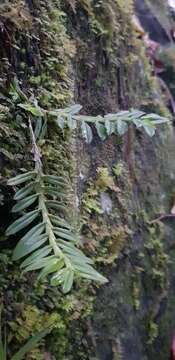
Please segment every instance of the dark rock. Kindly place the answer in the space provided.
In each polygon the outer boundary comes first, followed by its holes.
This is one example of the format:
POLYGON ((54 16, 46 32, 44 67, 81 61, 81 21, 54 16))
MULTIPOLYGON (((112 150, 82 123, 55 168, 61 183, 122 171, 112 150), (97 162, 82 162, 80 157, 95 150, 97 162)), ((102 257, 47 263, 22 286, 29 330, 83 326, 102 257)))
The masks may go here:
POLYGON ((149 35, 150 39, 155 41, 163 45, 167 45, 171 40, 170 35, 169 37, 167 33, 159 21, 154 15, 151 11, 151 10, 147 5, 145 1, 146 0, 136 0, 135 3, 135 10, 136 14, 138 17, 142 26, 149 35))

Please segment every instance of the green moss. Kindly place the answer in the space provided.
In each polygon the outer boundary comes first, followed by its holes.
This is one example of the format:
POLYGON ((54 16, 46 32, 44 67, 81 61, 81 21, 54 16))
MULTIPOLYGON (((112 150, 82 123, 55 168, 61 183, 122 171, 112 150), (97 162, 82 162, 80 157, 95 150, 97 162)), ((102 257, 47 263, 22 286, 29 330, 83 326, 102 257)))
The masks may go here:
MULTIPOLYGON (((8 49, 2 46, 4 52, 0 64, 4 94, 7 95, 9 89, 5 87, 7 74, 12 77, 11 69, 17 66, 17 71, 23 90, 31 96, 32 92, 44 108, 65 106, 73 97, 75 75, 76 73, 76 87, 82 97, 80 102, 85 103, 85 110, 91 110, 95 113, 104 113, 123 106, 152 106, 155 87, 155 81, 151 74, 151 68, 146 58, 143 46, 135 37, 130 17, 132 9, 132 1, 117 0, 111 1, 70 0, 57 2, 53 0, 49 2, 40 0, 35 2, 35 16, 27 10, 27 27, 16 16, 7 29, 12 34, 11 57, 8 57, 8 49), (77 64, 77 71, 72 72, 72 58, 77 64), (139 67, 145 70, 145 76, 138 76, 139 67), (65 6, 66 2, 72 8, 71 15, 65 6), (30 67, 27 61, 30 56, 30 67), (24 49, 21 53, 20 48, 24 49)), ((63 297, 57 289, 51 289, 47 283, 37 284, 35 274, 29 277, 22 276, 17 265, 11 264, 11 252, 4 250, 0 257, 1 265, 0 288, 3 295, 6 320, 9 332, 9 342, 13 341, 12 347, 17 348, 32 333, 53 321, 54 330, 33 353, 29 355, 29 359, 38 360, 43 358, 43 352, 48 349, 57 360, 76 358, 89 360, 94 355, 94 348, 87 340, 87 329, 91 315, 95 316, 93 306, 96 296, 96 286, 82 282, 77 285, 71 296, 63 297)), ((82 243, 87 253, 93 257, 98 266, 105 265, 105 270, 114 267, 125 251, 129 252, 132 232, 140 222, 146 222, 145 218, 140 221, 140 215, 138 210, 136 222, 133 220, 132 185, 126 165, 116 153, 116 139, 115 142, 115 159, 110 157, 110 150, 105 143, 100 149, 99 158, 105 157, 104 162, 100 159, 97 172, 93 179, 88 179, 87 187, 82 196, 81 212, 82 220, 82 243), (104 192, 110 197, 113 207, 112 212, 108 214, 103 213, 100 194, 104 192), (114 165, 117 155, 119 158, 118 163, 114 165), (109 165, 107 159, 109 153, 109 165)), ((3 178, 16 173, 15 168, 30 168, 30 151, 27 124, 26 120, 16 108, 15 94, 11 92, 11 99, 9 105, 4 101, 6 109, 2 109, 4 120, 0 124, 0 133, 5 161, 1 174, 3 178)), ((67 172, 73 179, 75 171, 75 163, 70 155, 70 144, 69 133, 55 132, 53 126, 46 141, 40 143, 45 168, 61 174, 67 172)), ((145 262, 143 267, 148 273, 148 291, 154 297, 153 289, 158 287, 158 296, 166 287, 166 264, 167 259, 159 238, 149 230, 148 242, 145 248, 145 262)), ((121 274, 121 284, 125 302, 139 312, 141 301, 141 288, 139 275, 135 271, 131 284, 125 273, 121 274)), ((155 313, 148 313, 148 337, 154 340, 156 336, 155 313)), ((119 345, 113 344, 113 353, 116 359, 122 358, 119 345)), ((14 247, 15 239, 10 244, 5 241, 4 230, 2 229, 2 247, 14 247)), ((71 205, 70 218, 76 223, 76 212, 71 205)), ((4 201, 10 212, 11 197, 4 201)), ((70 190, 70 204, 75 203, 70 190)), ((108 312, 105 321, 105 327, 108 320, 108 312)), ((94 342, 90 331, 90 341, 94 342)), ((8 17, 2 15, 4 22, 8 17)))
POLYGON ((140 300, 141 295, 140 292, 140 285, 139 278, 137 272, 133 274, 132 279, 132 297, 134 309, 137 311, 139 310, 141 305, 140 300))
MULTIPOLYGON (((24 344, 28 339, 32 335, 36 332, 40 331, 48 327, 58 327, 59 323, 59 330, 65 331, 65 325, 59 314, 55 312, 49 312, 38 310, 40 309, 33 305, 28 305, 24 307, 21 313, 13 322, 9 322, 11 336, 11 340, 13 343, 24 344)), ((27 355, 27 359, 44 359, 44 341, 40 344, 33 350, 27 355)))
POLYGON ((155 284, 156 287, 156 284, 159 288, 163 289, 166 287, 167 281, 167 276, 166 272, 168 261, 168 256, 165 252, 163 243, 161 235, 161 233, 160 232, 158 236, 157 229, 153 226, 154 227, 150 227, 152 226, 148 227, 149 235, 148 241, 145 243, 145 247, 147 251, 150 256, 149 256, 151 264, 150 269, 150 275, 155 284))
POLYGON ((104 167, 102 167, 97 169, 97 175, 96 186, 99 190, 104 191, 109 189, 113 190, 115 187, 114 179, 112 177, 109 173, 108 169, 104 167))
MULTIPOLYGON (((87 185, 87 189, 83 195, 81 212, 83 221, 83 232, 84 236, 88 237, 89 241, 91 247, 96 249, 96 261, 100 263, 109 264, 113 264, 119 257, 123 250, 127 245, 129 238, 132 233, 126 225, 122 224, 122 220, 121 215, 117 207, 113 208, 111 212, 108 213, 108 220, 104 220, 105 216, 101 201, 101 195, 106 194, 111 200, 111 207, 117 201, 120 206, 121 211, 121 206, 125 207, 126 205, 121 194, 121 190, 116 182, 116 178, 109 171, 107 167, 98 167, 96 175, 96 179, 89 181, 87 185)), ((118 182, 121 186, 122 181, 126 184, 125 178, 126 174, 122 165, 122 171, 117 172, 118 168, 113 167, 115 175, 118 175, 118 182)))
POLYGON ((117 178, 121 176, 124 170, 124 165, 122 163, 118 163, 113 167, 113 171, 115 175, 117 178))
POLYGON ((148 326, 148 331, 149 337, 148 344, 152 344, 158 336, 159 332, 158 329, 158 325, 152 320, 150 320, 148 326))
POLYGON ((147 241, 145 241, 145 252, 143 260, 143 267, 145 274, 145 280, 146 290, 150 297, 151 301, 145 321, 147 325, 147 338, 148 344, 152 344, 159 335, 159 327, 156 321, 157 315, 159 313, 160 305, 164 298, 166 297, 168 285, 168 269, 169 259, 167 254, 164 248, 162 227, 158 225, 147 227, 148 234, 147 241))
MULTIPOLYGON (((48 8, 46 1, 38 1, 35 5, 35 16, 31 14, 28 8, 24 8, 22 2, 18 2, 20 6, 20 14, 27 12, 31 21, 31 26, 26 26, 24 30, 18 22, 18 17, 14 17, 14 21, 7 21, 10 14, 19 10, 15 5, 8 5, 7 14, 3 13, 2 21, 7 25, 7 29, 14 33, 11 40, 11 48, 14 55, 5 63, 1 59, 0 64, 5 84, 7 71, 11 76, 10 69, 14 64, 9 62, 15 60, 19 69, 18 73, 20 84, 24 92, 33 94, 40 104, 45 107, 60 107, 68 103, 72 97, 71 76, 71 59, 74 53, 74 46, 67 33, 65 15, 62 10, 59 2, 51 1, 48 8), (34 51, 30 37, 36 36, 40 39, 34 51), (19 62, 15 51, 23 47, 24 42, 26 50, 21 53, 19 62), (28 63, 30 52, 30 64, 28 63)), ((75 302, 74 298, 68 297, 63 298, 61 293, 57 290, 50 289, 48 284, 37 284, 35 274, 29 277, 20 275, 19 264, 11 264, 11 253, 4 249, 0 257, 1 274, 0 281, 0 287, 4 309, 3 326, 4 322, 8 328, 8 338, 9 348, 12 353, 22 345, 28 337, 37 331, 51 325, 53 329, 52 334, 40 344, 27 356, 27 360, 36 360, 44 359, 44 353, 46 349, 51 351, 58 359, 63 359, 68 348, 68 325, 71 319, 75 302)), ((21 168, 30 169, 31 164, 30 159, 29 134, 28 136, 27 120, 24 115, 16 105, 19 100, 17 99, 15 89, 4 86, 2 98, 2 104, 0 109, 1 123, 0 127, 1 147, 1 153, 4 159, 4 165, 1 169, 1 177, 9 177, 16 174, 16 170, 21 168)), ((65 145, 69 143, 69 134, 56 133, 55 129, 50 129, 48 139, 40 144, 43 154, 44 167, 52 170, 52 172, 67 172, 72 174, 70 157, 65 145)), ((11 196, 7 196, 3 204, 9 217, 4 224, 1 237, 1 248, 3 247, 5 238, 4 231, 10 221, 11 196)), ((10 247, 16 246, 14 241, 10 247)), ((8 249, 9 244, 5 243, 8 249)))
POLYGON ((128 238, 131 233, 127 227, 128 226, 120 226, 116 228, 112 226, 112 229, 108 228, 108 233, 104 232, 104 237, 99 250, 99 254, 96 260, 99 262, 106 264, 111 264, 112 266, 115 262, 115 260, 117 260, 128 243, 128 238))

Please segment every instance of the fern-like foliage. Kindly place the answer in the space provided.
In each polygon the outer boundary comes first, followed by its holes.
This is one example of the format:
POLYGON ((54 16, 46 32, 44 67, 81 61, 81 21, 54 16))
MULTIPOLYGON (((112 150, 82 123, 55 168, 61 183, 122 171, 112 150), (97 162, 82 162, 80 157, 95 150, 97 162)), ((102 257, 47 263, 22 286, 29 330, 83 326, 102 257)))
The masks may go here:
POLYGON ((12 186, 17 185, 24 185, 16 193, 14 198, 17 202, 12 209, 12 212, 19 212, 26 211, 22 216, 9 226, 6 232, 7 236, 12 235, 28 227, 31 223, 31 229, 21 238, 16 247, 13 254, 13 260, 18 260, 24 258, 20 268, 25 272, 36 270, 40 270, 39 279, 44 279, 47 275, 51 275, 51 285, 62 285, 63 292, 66 293, 70 291, 75 276, 80 276, 87 279, 99 281, 103 283, 107 280, 95 270, 91 267, 92 260, 85 256, 81 250, 77 246, 79 242, 79 237, 74 233, 72 228, 63 217, 58 216, 57 212, 65 213, 69 210, 66 204, 66 190, 67 184, 65 178, 54 175, 45 175, 37 165, 35 171, 31 171, 15 177, 9 180, 8 184, 12 186), (34 209, 28 210, 32 205, 34 209))
POLYGON ((160 125, 168 122, 168 119, 159 115, 154 113, 146 114, 145 112, 135 109, 128 110, 115 113, 108 114, 104 116, 94 116, 80 115, 78 114, 82 108, 82 106, 78 104, 73 105, 64 109, 60 109, 52 111, 47 111, 41 108, 36 102, 31 104, 32 103, 20 103, 17 105, 28 113, 38 118, 37 133, 43 137, 45 133, 47 126, 47 122, 50 121, 55 122, 59 128, 63 129, 67 127, 72 130, 76 129, 78 126, 81 130, 82 136, 88 144, 92 142, 93 136, 91 127, 92 123, 95 126, 97 133, 101 140, 105 140, 109 136, 113 134, 123 135, 127 132, 129 127, 133 125, 140 130, 144 130, 150 137, 154 136, 156 131, 156 127, 160 125))

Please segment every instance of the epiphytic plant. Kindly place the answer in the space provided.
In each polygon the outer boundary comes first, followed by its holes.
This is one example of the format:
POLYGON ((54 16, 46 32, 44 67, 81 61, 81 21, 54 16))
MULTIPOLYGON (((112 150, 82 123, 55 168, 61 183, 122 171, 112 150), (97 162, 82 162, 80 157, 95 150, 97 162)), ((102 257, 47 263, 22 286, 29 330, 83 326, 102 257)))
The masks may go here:
POLYGON ((14 198, 17 202, 12 209, 12 212, 18 213, 22 213, 22 216, 9 226, 6 232, 8 236, 12 235, 26 228, 26 233, 19 241, 13 253, 13 260, 23 259, 21 266, 22 271, 26 272, 40 269, 39 278, 40 279, 50 276, 52 285, 61 285, 64 293, 70 292, 75 277, 80 277, 105 283, 107 280, 92 267, 92 260, 87 257, 79 248, 79 237, 66 219, 66 215, 69 210, 69 206, 67 201, 68 185, 68 179, 63 176, 59 176, 56 174, 45 174, 43 168, 42 159, 42 155, 37 144, 38 140, 43 139, 46 135, 48 126, 55 122, 61 129, 68 128, 73 130, 77 127, 81 128, 82 135, 86 142, 90 143, 93 137, 92 133, 91 124, 95 125, 98 134, 102 140, 114 133, 122 135, 127 131, 129 126, 133 124, 139 129, 143 128, 149 136, 154 136, 157 125, 168 122, 168 120, 156 114, 152 114, 146 115, 144 112, 136 110, 126 111, 121 111, 115 114, 109 114, 105 116, 86 116, 77 114, 83 108, 79 105, 73 105, 64 109, 52 110, 46 110, 40 107, 35 99, 30 100, 22 93, 20 89, 17 90, 12 89, 13 96, 16 90, 17 96, 24 102, 18 102, 18 106, 27 114, 32 146, 33 159, 35 164, 33 171, 26 172, 7 181, 9 186, 21 186, 16 192, 14 198), (35 130, 32 129, 35 122, 35 130))

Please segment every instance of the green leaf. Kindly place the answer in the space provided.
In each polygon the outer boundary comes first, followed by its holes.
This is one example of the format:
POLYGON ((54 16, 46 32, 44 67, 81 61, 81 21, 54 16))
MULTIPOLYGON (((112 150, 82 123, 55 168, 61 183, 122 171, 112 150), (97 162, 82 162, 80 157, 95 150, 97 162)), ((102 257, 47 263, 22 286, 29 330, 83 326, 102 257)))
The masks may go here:
POLYGON ((165 119, 161 118, 163 119, 151 120, 152 124, 156 125, 168 123, 170 121, 167 119, 165 119))
POLYGON ((34 133, 35 135, 35 136, 36 141, 39 137, 41 132, 42 126, 42 118, 40 117, 36 119, 36 124, 34 133))
POLYGON ((37 270, 40 269, 45 268, 45 266, 49 265, 49 262, 54 259, 55 259, 55 255, 52 255, 48 256, 39 260, 36 259, 33 263, 29 264, 23 271, 23 273, 24 273, 37 270))
POLYGON ((24 268, 29 265, 34 261, 37 259, 38 260, 40 260, 51 253, 52 251, 52 247, 51 245, 47 245, 42 248, 38 250, 36 250, 33 254, 29 256, 21 263, 20 267, 23 268, 24 268))
POLYGON ((6 345, 1 342, 3 341, 0 341, 0 360, 7 360, 7 358, 6 345))
POLYGON ((74 255, 76 251, 76 255, 78 251, 79 252, 83 254, 77 247, 76 249, 74 242, 66 241, 60 238, 58 239, 57 238, 58 242, 58 243, 60 247, 60 248, 64 248, 68 250, 69 252, 69 250, 72 251, 72 252, 74 255))
POLYGON ((93 262, 90 258, 86 257, 82 251, 78 249, 71 243, 69 243, 63 240, 59 239, 59 243, 58 241, 59 246, 63 251, 66 254, 71 258, 73 262, 77 260, 76 259, 84 262, 85 263, 93 264, 93 262))
POLYGON ((48 182, 48 183, 59 186, 63 186, 67 185, 67 183, 65 179, 66 178, 64 178, 60 176, 52 175, 43 175, 43 177, 42 177, 44 182, 48 182))
POLYGON ((156 131, 155 127, 154 127, 150 125, 143 124, 143 127, 146 133, 151 137, 155 135, 155 131, 156 131))
POLYGON ((108 119, 106 117, 105 122, 105 126, 108 137, 109 136, 113 133, 115 132, 115 124, 108 119))
POLYGON ((67 228, 67 229, 72 230, 72 227, 63 219, 58 216, 57 216, 50 214, 49 215, 49 216, 51 220, 51 222, 52 222, 56 225, 67 228))
POLYGON ((55 227, 54 226, 53 231, 57 231, 62 233, 65 234, 74 235, 72 229, 63 228, 63 226, 58 226, 60 227, 55 227))
POLYGON ((96 122, 95 124, 98 135, 102 140, 105 140, 107 136, 107 132, 105 126, 99 122, 96 122))
POLYGON ((74 264, 78 263, 78 264, 82 263, 80 264, 87 264, 85 263, 92 265, 94 264, 93 260, 90 258, 89 258, 80 250, 76 248, 76 251, 78 250, 78 254, 77 252, 75 254, 75 252, 71 254, 69 254, 69 257, 74 264))
POLYGON ((61 239, 60 238, 58 243, 60 248, 68 255, 72 257, 75 257, 73 261, 75 261, 77 259, 78 261, 81 260, 85 263, 93 264, 93 260, 87 257, 80 249, 76 247, 74 243, 67 241, 61 239))
POLYGON ((71 114, 68 114, 67 117, 67 124, 69 128, 69 129, 74 130, 76 128, 77 124, 75 120, 73 118, 71 114))
POLYGON ((67 269, 66 273, 65 271, 64 281, 62 285, 62 290, 64 294, 68 293, 71 289, 73 284, 74 275, 74 271, 71 269, 67 269))
POLYGON ((56 210, 60 210, 67 211, 67 208, 60 202, 59 202, 52 200, 48 200, 46 202, 46 206, 49 208, 51 208, 56 210))
POLYGON ((65 276, 66 272, 66 268, 59 270, 51 279, 51 285, 54 286, 61 285, 59 284, 63 283, 65 276))
POLYGON ((44 230, 45 229, 45 225, 42 221, 42 223, 40 223, 31 228, 31 230, 30 230, 22 237, 20 241, 22 242, 26 242, 27 241, 34 236, 36 237, 40 235, 44 230))
POLYGON ((12 260, 16 261, 32 252, 38 248, 45 243, 48 239, 48 235, 42 234, 42 235, 28 239, 26 242, 20 240, 17 245, 13 253, 13 255, 12 260))
POLYGON ((36 173, 35 171, 31 171, 26 173, 25 173, 17 176, 8 180, 7 184, 11 186, 18 185, 31 179, 35 177, 33 176, 37 174, 36 173))
POLYGON ((89 265, 85 264, 87 265, 76 265, 75 268, 79 273, 81 277, 84 277, 89 279, 99 281, 97 282, 105 283, 109 281, 105 278, 105 277, 100 274, 89 265))
POLYGON ((14 197, 14 200, 20 200, 27 196, 27 195, 31 194, 31 193, 35 188, 36 182, 32 182, 34 183, 27 184, 24 188, 23 186, 20 190, 19 189, 16 193, 14 197))
POLYGON ((76 265, 81 265, 83 266, 87 264, 93 265, 94 264, 92 260, 86 257, 81 255, 80 257, 78 253, 78 256, 77 253, 75 257, 75 255, 70 255, 69 253, 69 256, 68 256, 71 263, 73 267, 76 267, 76 265))
POLYGON ((17 91, 16 87, 17 86, 13 83, 10 84, 10 88, 9 95, 11 96, 14 103, 18 101, 20 98, 20 97, 17 91))
POLYGON ((119 135, 123 135, 128 129, 128 124, 123 120, 118 119, 116 123, 116 129, 119 135))
MULTIPOLYGON (((94 276, 87 274, 89 273, 81 272, 80 270, 79 275, 79 277, 81 277, 91 281, 94 280, 92 281, 97 281, 98 283, 99 279, 98 281, 96 277, 94 279, 94 276)), ((99 281, 104 284, 104 283, 108 282, 104 280, 105 281, 99 281)))
POLYGON ((64 128, 64 118, 61 116, 57 116, 57 118, 55 120, 58 126, 63 130, 64 128))
POLYGON ((144 115, 143 119, 145 120, 149 120, 153 121, 152 120, 159 124, 166 123, 170 121, 166 118, 165 117, 161 117, 161 116, 157 114, 152 113, 150 114, 144 115))
POLYGON ((145 116, 145 112, 138 110, 131 110, 129 114, 128 115, 128 120, 131 120, 129 119, 134 120, 141 118, 144 114, 145 116))
POLYGON ((17 353, 11 357, 11 360, 20 360, 24 359, 24 356, 36 346, 36 344, 40 342, 46 335, 50 333, 51 329, 49 327, 48 329, 42 330, 42 331, 37 333, 31 337, 32 338, 28 340, 24 346, 23 345, 17 353))
POLYGON ((24 92, 20 89, 19 82, 17 78, 15 77, 13 81, 10 85, 10 91, 12 91, 13 96, 15 92, 22 100, 27 101, 28 99, 24 92))
POLYGON ((58 271, 63 268, 64 264, 64 259, 62 258, 58 259, 54 259, 49 262, 50 263, 46 265, 40 273, 38 277, 38 280, 42 280, 43 279, 48 275, 54 272, 58 271))
POLYGON ((34 116, 39 117, 43 117, 44 115, 44 114, 41 108, 38 106, 27 103, 26 104, 22 103, 24 104, 20 103, 22 104, 18 104, 18 108, 19 107, 30 113, 34 116))
POLYGON ((73 115, 79 113, 79 112, 82 108, 83 107, 79 104, 73 104, 75 105, 71 105, 69 108, 69 112, 73 115))
POLYGON ((49 195, 54 196, 61 199, 67 199, 67 197, 68 197, 66 193, 60 192, 59 193, 57 189, 52 187, 46 187, 48 186, 44 187, 43 186, 43 190, 47 197, 47 195, 49 195))
POLYGON ((69 234, 65 232, 63 231, 65 230, 60 231, 60 229, 54 228, 53 230, 55 235, 59 237, 60 238, 75 242, 77 241, 77 238, 71 234, 69 234))
POLYGON ((127 119, 130 114, 130 111, 126 110, 122 111, 120 111, 116 113, 116 118, 117 122, 119 118, 121 120, 126 120, 126 117, 127 119))
POLYGON ((25 209, 31 205, 35 202, 39 195, 40 194, 36 194, 29 196, 19 201, 16 205, 12 207, 12 212, 19 212, 25 209))
POLYGON ((137 129, 138 128, 139 128, 143 126, 143 124, 142 120, 138 119, 132 119, 132 124, 133 122, 137 129))
POLYGON ((47 120, 48 119, 44 118, 44 122, 41 130, 39 138, 40 140, 44 139, 45 136, 47 132, 47 120))
POLYGON ((63 109, 60 109, 56 110, 52 110, 47 113, 51 116, 54 116, 55 117, 64 115, 64 110, 63 109))
POLYGON ((85 122, 83 121, 81 124, 81 129, 83 138, 85 139, 86 143, 89 143, 87 144, 91 143, 91 142, 93 138, 91 127, 85 122))
POLYGON ((6 235, 8 236, 16 233, 22 229, 30 224, 35 219, 36 219, 40 212, 40 210, 38 209, 33 211, 32 211, 24 215, 17 220, 9 226, 7 230, 6 231, 6 235))
POLYGON ((53 111, 50 111, 49 114, 53 116, 64 116, 68 114, 69 113, 71 113, 71 115, 77 114, 82 108, 82 106, 78 104, 74 104, 76 105, 73 105, 69 107, 67 107, 63 109, 57 109, 53 111))

